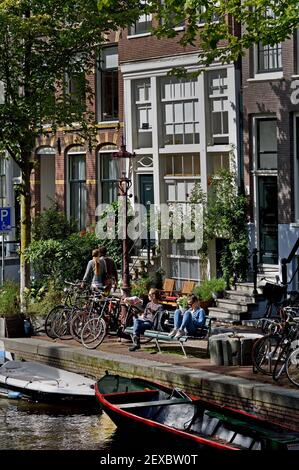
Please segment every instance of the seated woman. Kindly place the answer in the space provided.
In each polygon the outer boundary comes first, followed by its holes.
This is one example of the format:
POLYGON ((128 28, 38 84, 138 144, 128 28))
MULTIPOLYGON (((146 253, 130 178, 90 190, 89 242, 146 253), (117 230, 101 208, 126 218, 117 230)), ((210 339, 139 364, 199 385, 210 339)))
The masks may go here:
POLYGON ((153 288, 149 290, 148 296, 150 301, 147 304, 143 313, 136 318, 134 318, 133 325, 133 345, 128 349, 131 351, 135 351, 140 349, 140 335, 144 333, 146 329, 153 329, 156 316, 163 312, 163 307, 159 303, 159 290, 153 288))
POLYGON ((183 314, 180 309, 177 309, 174 314, 174 328, 169 334, 170 337, 179 338, 185 335, 196 336, 196 332, 197 328, 204 326, 205 322, 205 314, 204 309, 200 307, 198 298, 194 295, 190 295, 188 299, 188 309, 183 314))

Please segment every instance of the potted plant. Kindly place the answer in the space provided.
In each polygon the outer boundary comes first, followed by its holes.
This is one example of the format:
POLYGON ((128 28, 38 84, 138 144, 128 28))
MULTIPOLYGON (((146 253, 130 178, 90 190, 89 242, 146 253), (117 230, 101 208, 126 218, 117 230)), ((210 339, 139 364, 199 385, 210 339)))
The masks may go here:
POLYGON ((14 337, 24 337, 24 316, 20 312, 19 285, 11 281, 7 281, 0 289, 0 315, 1 319, 0 326, 0 332, 1 336, 14 337))
POLYGON ((193 292, 194 296, 195 295, 200 299, 201 307, 205 309, 212 305, 214 300, 222 296, 225 290, 226 284, 225 280, 222 278, 215 278, 201 280, 200 284, 194 287, 193 292))
POLYGON ((184 313, 188 308, 188 297, 186 296, 182 296, 177 299, 177 303, 182 313, 184 313))
POLYGON ((148 294, 150 287, 151 279, 148 277, 144 277, 135 281, 132 285, 131 290, 131 294, 140 298, 143 300, 143 306, 145 306, 148 301, 148 294))

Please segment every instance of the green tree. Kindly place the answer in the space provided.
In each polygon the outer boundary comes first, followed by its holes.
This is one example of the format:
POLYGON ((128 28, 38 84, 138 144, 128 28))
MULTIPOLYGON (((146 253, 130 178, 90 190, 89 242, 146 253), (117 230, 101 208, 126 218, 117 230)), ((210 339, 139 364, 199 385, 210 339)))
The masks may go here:
POLYGON ((199 44, 203 52, 200 56, 199 60, 206 65, 210 64, 215 60, 219 60, 224 63, 236 60, 249 48, 260 41, 264 45, 273 45, 291 37, 295 28, 299 25, 299 4, 297 0, 179 0, 148 0, 148 10, 158 16, 158 25, 155 29, 155 34, 159 37, 173 37, 178 36, 180 44, 184 46, 188 44, 199 44), (242 26, 242 36, 237 37, 238 30, 232 26, 233 22, 228 20, 228 15, 235 20, 236 24, 242 26), (185 20, 185 27, 183 32, 174 28, 179 24, 185 20))
POLYGON ((204 229, 206 238, 211 239, 218 237, 228 240, 224 251, 221 256, 220 262, 224 278, 228 279, 235 275, 239 278, 244 280, 246 276, 248 264, 248 235, 246 215, 247 203, 246 197, 238 192, 235 173, 225 170, 221 170, 212 177, 211 186, 205 217, 204 229))
POLYGON ((30 245, 31 227, 30 213, 31 207, 30 176, 35 165, 33 152, 36 145, 36 139, 45 132, 45 123, 54 134, 60 126, 69 130, 78 132, 81 138, 90 140, 93 127, 93 116, 87 112, 86 105, 91 97, 92 92, 85 77, 95 66, 95 50, 105 42, 109 31, 125 27, 137 19, 139 1, 135 0, 101 0, 0 0, 0 80, 4 89, 4 94, 0 103, 0 145, 19 166, 22 179, 20 187, 21 211, 21 248, 20 252, 21 276, 21 294, 29 281, 29 264, 24 255, 26 247, 30 245), (67 82, 70 77, 75 80, 78 93, 68 91, 67 82))

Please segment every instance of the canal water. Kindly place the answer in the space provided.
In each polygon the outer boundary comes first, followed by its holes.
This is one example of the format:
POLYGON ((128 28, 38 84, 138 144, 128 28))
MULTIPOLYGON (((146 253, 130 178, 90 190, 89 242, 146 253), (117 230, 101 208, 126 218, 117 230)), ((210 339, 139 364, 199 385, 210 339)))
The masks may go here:
POLYGON ((22 400, 14 400, 0 399, 0 450, 104 450, 110 447, 117 447, 117 437, 116 428, 110 419, 95 406, 87 408, 82 405, 78 407, 62 405, 50 405, 39 403, 32 403, 22 400))
POLYGON ((133 454, 137 452, 143 454, 161 451, 178 451, 176 442, 161 442, 155 439, 155 434, 149 439, 138 434, 134 434, 134 430, 130 429, 130 433, 117 428, 107 415, 101 411, 98 405, 88 407, 82 404, 77 406, 64 404, 54 405, 39 403, 34 403, 23 400, 9 400, 5 398, 0 398, 0 451, 6 450, 23 451, 34 451, 39 450, 46 451, 61 450, 98 451, 102 453, 123 454, 133 454))

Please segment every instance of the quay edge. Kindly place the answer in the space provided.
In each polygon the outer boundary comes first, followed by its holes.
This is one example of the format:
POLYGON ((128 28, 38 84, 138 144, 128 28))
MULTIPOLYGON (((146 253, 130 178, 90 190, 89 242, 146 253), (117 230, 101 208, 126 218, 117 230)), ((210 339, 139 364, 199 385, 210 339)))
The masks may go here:
POLYGON ((274 385, 264 384, 259 382, 197 369, 152 361, 146 359, 99 351, 87 350, 58 343, 50 343, 43 340, 32 338, 1 338, 6 349, 14 354, 17 359, 31 360, 85 375, 91 378, 98 379, 107 371, 130 377, 138 377, 158 381, 169 386, 182 388, 184 391, 221 404, 237 408, 246 411, 259 414, 267 419, 281 423, 287 423, 290 428, 299 431, 299 390, 287 389, 274 385))

